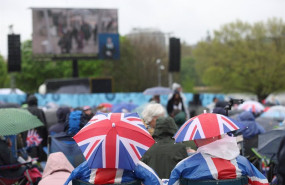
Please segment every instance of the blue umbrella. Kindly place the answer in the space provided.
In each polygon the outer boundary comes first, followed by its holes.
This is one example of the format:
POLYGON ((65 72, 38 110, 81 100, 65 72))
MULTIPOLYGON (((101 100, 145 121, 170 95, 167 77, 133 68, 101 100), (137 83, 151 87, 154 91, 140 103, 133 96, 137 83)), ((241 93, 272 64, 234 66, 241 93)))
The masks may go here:
POLYGON ((172 93, 172 90, 170 88, 158 86, 156 87, 154 87, 146 89, 143 93, 145 95, 166 95, 172 93))
POLYGON ((281 121, 285 119, 285 107, 283 106, 273 106, 271 107, 265 112, 261 114, 261 117, 264 117, 273 118, 281 121))
POLYGON ((131 103, 121 103, 113 105, 112 110, 113 113, 117 113, 128 112, 132 112, 137 106, 138 108, 138 105, 131 103))

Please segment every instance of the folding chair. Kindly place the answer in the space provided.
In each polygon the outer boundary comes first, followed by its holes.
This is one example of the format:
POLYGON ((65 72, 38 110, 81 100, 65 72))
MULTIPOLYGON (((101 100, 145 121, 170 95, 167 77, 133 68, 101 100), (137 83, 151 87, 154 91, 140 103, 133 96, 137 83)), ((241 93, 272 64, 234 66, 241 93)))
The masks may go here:
POLYGON ((22 166, 26 165, 24 164, 13 164, 11 165, 4 165, 0 166, 0 174, 4 174, 2 175, 0 175, 0 185, 10 185, 15 184, 15 183, 23 180, 24 181, 25 179, 24 172, 26 168, 22 166), (10 175, 9 171, 6 170, 18 170, 17 174, 20 174, 18 175, 13 175, 15 176, 10 175))
MULTIPOLYGON (((136 180, 136 181, 127 182, 123 183, 119 183, 113 184, 112 185, 141 185, 141 181, 140 180, 136 180)), ((91 183, 85 182, 80 180, 74 179, 73 181, 72 179, 72 184, 75 185, 91 185, 91 183)), ((106 185, 110 185, 111 184, 104 184, 106 185)))
POLYGON ((194 180, 186 179, 184 178, 180 179, 180 184, 183 185, 247 185, 248 183, 248 178, 246 176, 242 176, 242 177, 234 179, 230 179, 216 180, 194 180))

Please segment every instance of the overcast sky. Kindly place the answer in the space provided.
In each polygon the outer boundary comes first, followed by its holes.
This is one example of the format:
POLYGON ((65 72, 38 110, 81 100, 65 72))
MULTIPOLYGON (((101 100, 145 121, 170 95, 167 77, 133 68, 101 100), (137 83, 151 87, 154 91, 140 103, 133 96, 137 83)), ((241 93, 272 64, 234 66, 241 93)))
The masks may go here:
POLYGON ((265 21, 269 18, 276 17, 285 19, 285 0, 1 0, 0 13, 0 54, 7 57, 7 35, 9 32, 8 25, 14 25, 14 33, 21 35, 21 41, 31 39, 32 29, 32 15, 30 7, 47 7, 70 8, 114 8, 118 9, 119 23, 119 32, 122 36, 128 33, 135 27, 144 28, 156 28, 163 32, 167 33, 180 38, 190 44, 194 44, 198 41, 205 37, 208 30, 211 32, 214 30, 219 29, 221 25, 232 22, 238 19, 251 23, 259 21, 265 21))

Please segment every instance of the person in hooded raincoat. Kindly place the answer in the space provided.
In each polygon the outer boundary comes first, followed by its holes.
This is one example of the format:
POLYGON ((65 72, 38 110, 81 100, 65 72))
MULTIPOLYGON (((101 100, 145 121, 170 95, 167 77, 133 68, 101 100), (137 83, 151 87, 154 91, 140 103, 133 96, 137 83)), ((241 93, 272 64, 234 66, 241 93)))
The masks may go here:
POLYGON ((74 168, 62 152, 57 152, 49 155, 45 168, 43 172, 42 178, 40 182, 39 181, 39 185, 60 185, 64 184, 64 183, 70 175, 74 168))
POLYGON ((67 121, 67 116, 70 112, 70 108, 66 107, 60 107, 56 112, 57 120, 58 118, 58 123, 57 123, 53 125, 49 128, 49 134, 52 135, 56 133, 64 132, 65 125, 66 119, 67 121))
POLYGON ((175 123, 173 118, 169 117, 161 117, 156 120, 156 125, 153 136, 156 142, 143 156, 141 160, 155 170, 161 179, 169 179, 171 171, 175 166, 178 162, 187 157, 188 157, 185 144, 179 143, 175 143, 175 140, 171 137, 176 133, 178 129, 175 123))
POLYGON ((265 133, 265 132, 264 128, 255 121, 255 118, 252 112, 248 111, 245 111, 238 115, 237 120, 245 125, 245 128, 237 131, 237 133, 241 133, 245 139, 249 139, 259 134, 261 134, 265 133))
POLYGON ((183 160, 178 163, 171 173, 168 185, 176 185, 180 184, 180 178, 184 178, 192 180, 208 180, 231 179, 235 179, 244 176, 248 176, 248 183, 252 185, 269 185, 268 181, 264 175, 256 169, 254 165, 249 162, 246 158, 240 155, 239 149, 236 141, 236 137, 231 137, 226 134, 222 136, 224 137, 218 136, 211 138, 204 139, 194 140, 198 147, 197 152, 183 160))

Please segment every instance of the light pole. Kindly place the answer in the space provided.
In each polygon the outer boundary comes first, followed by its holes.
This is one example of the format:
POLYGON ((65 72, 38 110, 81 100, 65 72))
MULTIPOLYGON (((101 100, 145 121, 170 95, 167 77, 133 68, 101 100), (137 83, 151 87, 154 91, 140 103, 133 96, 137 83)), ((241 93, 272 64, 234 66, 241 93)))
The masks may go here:
POLYGON ((156 61, 158 72, 158 86, 161 86, 161 71, 165 69, 164 65, 162 64, 161 63, 161 59, 157 59, 156 61))

